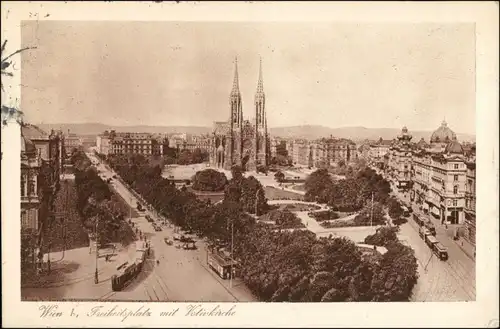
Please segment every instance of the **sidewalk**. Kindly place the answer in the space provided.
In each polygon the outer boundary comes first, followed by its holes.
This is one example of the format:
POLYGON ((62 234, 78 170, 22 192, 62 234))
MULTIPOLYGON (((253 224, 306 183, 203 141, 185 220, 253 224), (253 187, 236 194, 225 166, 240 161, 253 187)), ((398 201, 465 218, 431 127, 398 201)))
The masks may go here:
MULTIPOLYGON (((85 247, 62 252, 50 253, 51 265, 51 273, 43 273, 38 276, 33 276, 28 280, 22 284, 22 288, 53 288, 66 286, 88 280, 94 280, 96 265, 96 257, 95 250, 89 253, 89 247, 85 247)), ((107 254, 102 250, 97 262, 99 281, 109 280, 116 271, 116 267, 124 262, 129 260, 135 251, 135 245, 132 244, 126 248, 118 247, 108 262, 103 255, 107 254)))

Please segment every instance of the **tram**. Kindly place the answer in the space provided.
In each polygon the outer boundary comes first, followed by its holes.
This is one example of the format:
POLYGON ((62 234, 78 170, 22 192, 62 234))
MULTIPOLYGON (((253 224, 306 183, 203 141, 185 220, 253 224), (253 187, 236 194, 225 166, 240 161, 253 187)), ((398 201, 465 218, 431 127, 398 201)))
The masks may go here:
POLYGON ((140 273, 143 267, 148 254, 149 254, 149 245, 146 244, 145 248, 139 248, 136 250, 134 259, 130 261, 124 263, 117 267, 117 273, 111 277, 111 283, 113 291, 121 291, 132 280, 140 273))
POLYGON ((236 269, 237 262, 233 260, 223 257, 219 252, 209 251, 207 261, 210 268, 215 272, 223 279, 229 279, 232 275, 234 278, 234 274, 236 269))

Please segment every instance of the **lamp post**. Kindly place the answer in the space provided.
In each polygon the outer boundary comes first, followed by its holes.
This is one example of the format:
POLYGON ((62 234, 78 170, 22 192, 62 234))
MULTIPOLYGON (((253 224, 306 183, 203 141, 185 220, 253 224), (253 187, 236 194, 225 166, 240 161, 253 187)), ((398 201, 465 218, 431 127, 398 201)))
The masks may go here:
POLYGON ((95 232, 95 236, 96 254, 96 261, 95 266, 96 264, 95 273, 95 279, 94 277, 95 284, 97 284, 99 283, 98 272, 98 254, 99 250, 98 239, 98 224, 99 218, 100 217, 96 216, 95 232))
POLYGON ((372 191, 371 209, 370 218, 370 226, 374 225, 373 224, 373 209, 374 195, 372 191))
POLYGON ((234 268, 233 270, 234 262, 234 223, 234 218, 231 222, 231 264, 230 283, 230 288, 232 288, 233 274, 234 268))

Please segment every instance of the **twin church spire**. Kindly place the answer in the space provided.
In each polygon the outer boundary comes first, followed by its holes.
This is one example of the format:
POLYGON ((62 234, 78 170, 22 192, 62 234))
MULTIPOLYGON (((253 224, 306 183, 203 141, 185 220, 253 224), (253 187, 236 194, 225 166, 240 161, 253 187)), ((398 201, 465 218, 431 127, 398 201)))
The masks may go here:
MULTIPOLYGON (((236 56, 234 63, 234 76, 232 89, 230 94, 231 116, 231 121, 233 125, 239 126, 243 123, 242 106, 241 95, 239 86, 238 60, 236 56)), ((262 63, 262 58, 260 58, 259 67, 259 73, 256 92, 255 95, 255 118, 257 127, 264 128, 267 126, 267 123, 265 111, 265 96, 263 84, 262 63)))
MULTIPOLYGON (((239 84, 238 62, 237 56, 236 58, 235 56, 234 67, 234 75, 233 84, 231 92, 231 95, 240 95, 239 84)), ((262 95, 264 94, 263 85, 262 62, 262 58, 260 58, 259 69, 259 74, 257 86, 256 95, 262 95)))

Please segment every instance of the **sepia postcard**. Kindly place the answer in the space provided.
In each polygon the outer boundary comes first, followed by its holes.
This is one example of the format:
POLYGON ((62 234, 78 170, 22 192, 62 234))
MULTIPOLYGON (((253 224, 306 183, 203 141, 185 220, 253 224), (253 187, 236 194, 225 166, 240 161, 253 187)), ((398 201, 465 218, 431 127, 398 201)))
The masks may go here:
POLYGON ((416 3, 324 2, 31 2, 3 1, 2 5, 2 317, 7 327, 364 327, 498 327, 498 2, 420 2, 416 3))

